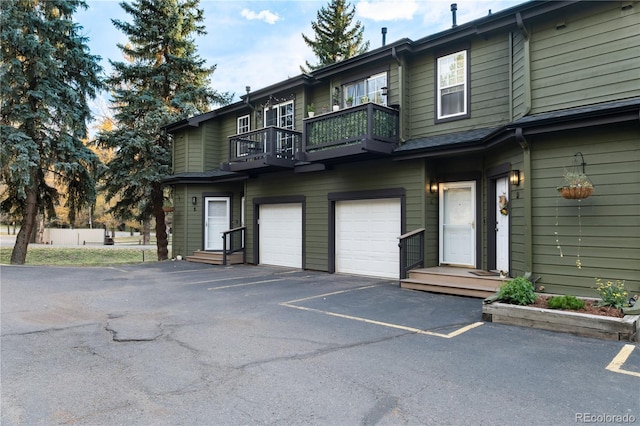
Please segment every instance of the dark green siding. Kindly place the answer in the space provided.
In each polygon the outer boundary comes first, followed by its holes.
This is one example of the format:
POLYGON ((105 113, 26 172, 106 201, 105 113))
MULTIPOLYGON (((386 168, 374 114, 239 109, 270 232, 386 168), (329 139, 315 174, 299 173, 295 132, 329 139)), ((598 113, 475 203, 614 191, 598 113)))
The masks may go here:
POLYGON ((508 122, 509 118, 509 39, 507 33, 484 40, 473 40, 468 51, 470 68, 470 118, 439 123, 435 124, 435 62, 437 58, 430 54, 411 61, 408 84, 411 92, 408 129, 410 129, 409 139, 496 125, 508 122))
MULTIPOLYGON (((387 160, 362 163, 354 163, 337 166, 332 170, 321 172, 296 174, 285 172, 261 175, 259 179, 247 181, 246 223, 249 228, 248 235, 253 235, 253 199, 260 197, 305 196, 305 213, 306 224, 305 233, 306 269, 328 271, 328 250, 329 202, 326 194, 334 192, 363 191, 396 188, 404 188, 406 192, 406 229, 411 230, 424 226, 424 175, 422 161, 395 163, 387 160)), ((253 239, 247 238, 248 262, 256 262, 252 257, 253 247, 253 239)))
POLYGON ((173 142, 173 158, 172 169, 173 173, 181 173, 187 171, 186 158, 188 145, 186 141, 187 140, 187 136, 186 132, 182 132, 175 135, 173 142))
POLYGON ((533 237, 534 271, 541 275, 547 291, 577 294, 593 294, 594 278, 626 280, 626 285, 630 292, 640 292, 640 213, 640 132, 637 125, 626 128, 609 128, 585 130, 564 136, 537 138, 532 141, 533 184, 533 237), (582 153, 586 163, 586 172, 595 186, 594 195, 581 201, 564 199, 560 197, 556 188, 561 185, 564 169, 573 164, 574 156, 578 152, 582 153), (582 268, 576 267, 579 251, 582 268), (563 254, 561 258, 556 237, 563 254))
POLYGON ((232 227, 239 226, 241 214, 241 199, 243 187, 241 183, 221 183, 205 185, 175 185, 173 199, 175 209, 173 216, 173 232, 172 257, 179 255, 185 256, 191 254, 196 250, 203 250, 203 222, 204 196, 221 196, 230 193, 232 198, 232 227), (198 200, 194 210, 191 199, 194 195, 198 200))
POLYGON ((640 96, 640 7, 636 6, 626 10, 621 10, 621 2, 612 1, 608 2, 589 2, 588 9, 580 4, 572 8, 573 14, 570 19, 563 16, 532 25, 531 51, 532 71, 532 113, 536 113, 632 97, 640 96), (564 28, 556 28, 558 22, 564 22, 564 28))

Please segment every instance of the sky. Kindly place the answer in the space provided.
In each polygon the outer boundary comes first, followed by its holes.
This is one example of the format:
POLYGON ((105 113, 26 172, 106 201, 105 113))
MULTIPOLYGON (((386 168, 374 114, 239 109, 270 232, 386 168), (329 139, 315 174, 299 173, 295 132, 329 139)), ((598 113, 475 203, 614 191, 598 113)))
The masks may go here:
MULTIPOLYGON (((211 87, 217 91, 235 93, 234 101, 246 93, 246 85, 256 90, 300 74, 300 68, 307 60, 312 64, 318 63, 315 56, 302 39, 302 34, 314 38, 310 23, 317 20, 318 9, 328 6, 330 0, 199 0, 204 13, 207 35, 195 37, 199 56, 206 60, 208 66, 216 66, 216 70, 211 77, 211 87)), ((450 3, 457 3, 457 24, 462 24, 486 16, 490 10, 494 13, 525 2, 525 0, 350 0, 350 4, 356 8, 355 19, 364 25, 364 39, 370 41, 370 50, 382 46, 381 27, 387 27, 386 42, 390 43, 403 38, 415 40, 451 28, 452 22, 450 3)), ((121 62, 122 56, 117 44, 127 44, 127 37, 113 26, 111 19, 131 21, 116 0, 87 0, 88 10, 80 9, 73 18, 84 28, 83 32, 89 39, 88 44, 92 54, 100 56, 105 73, 110 73, 109 59, 121 62)), ((105 110, 107 103, 105 94, 95 101, 94 110, 105 110)))

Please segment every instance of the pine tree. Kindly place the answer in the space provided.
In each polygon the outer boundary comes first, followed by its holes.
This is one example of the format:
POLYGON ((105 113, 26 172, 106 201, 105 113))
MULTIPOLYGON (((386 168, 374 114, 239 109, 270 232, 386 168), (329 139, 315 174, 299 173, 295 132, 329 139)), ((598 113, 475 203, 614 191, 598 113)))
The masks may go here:
POLYGON ((306 69, 301 67, 302 72, 306 72, 347 59, 367 51, 369 47, 369 42, 363 42, 364 27, 359 20, 351 27, 355 12, 355 7, 343 0, 331 0, 327 7, 322 7, 317 14, 317 21, 311 23, 315 36, 313 40, 302 33, 303 39, 307 45, 311 47, 319 61, 317 65, 312 65, 306 60, 306 69))
POLYGON ((127 62, 111 62, 115 73, 106 81, 112 90, 115 124, 114 131, 99 134, 99 144, 116 149, 116 157, 108 163, 105 177, 108 200, 117 199, 113 211, 120 219, 135 218, 146 223, 150 218, 155 217, 158 261, 168 259, 168 245, 163 207, 165 196, 161 181, 169 175, 171 163, 171 138, 161 129, 166 125, 195 114, 207 111, 210 102, 224 104, 230 101, 232 95, 219 93, 208 88, 209 78, 216 67, 205 67, 205 61, 197 55, 193 35, 205 35, 202 12, 198 7, 199 0, 136 0, 131 3, 121 2, 121 7, 133 18, 131 23, 112 19, 114 26, 128 36, 128 45, 118 45, 127 62))
POLYGON ((99 159, 82 142, 87 133, 86 123, 90 118, 89 98, 93 98, 101 87, 99 57, 91 55, 86 44, 87 39, 79 34, 83 28, 72 21, 72 16, 79 7, 87 8, 84 0, 14 0, 0 2, 1 53, 0 64, 0 91, 1 95, 0 118, 0 173, 5 190, 2 194, 1 210, 11 215, 21 217, 21 225, 11 257, 11 264, 24 264, 38 215, 42 213, 55 216, 54 207, 59 195, 55 185, 50 185, 47 180, 67 186, 66 204, 72 221, 75 212, 95 198, 94 171, 99 159))

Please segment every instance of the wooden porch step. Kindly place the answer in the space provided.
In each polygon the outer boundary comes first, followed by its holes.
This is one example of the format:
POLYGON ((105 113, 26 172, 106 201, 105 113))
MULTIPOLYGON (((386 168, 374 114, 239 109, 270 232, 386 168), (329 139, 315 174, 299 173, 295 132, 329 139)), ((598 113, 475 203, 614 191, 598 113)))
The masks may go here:
MULTIPOLYGON (((205 264, 222 265, 223 263, 223 252, 210 252, 208 251, 196 250, 193 255, 188 256, 187 255, 185 259, 190 262, 207 263, 205 264)), ((227 255, 227 265, 236 264, 243 264, 243 252, 237 252, 235 253, 227 255)))
POLYGON ((401 288, 424 291, 481 298, 485 298, 492 295, 497 291, 504 281, 499 275, 489 275, 484 271, 473 269, 445 267, 417 269, 409 271, 409 277, 400 281, 401 288))

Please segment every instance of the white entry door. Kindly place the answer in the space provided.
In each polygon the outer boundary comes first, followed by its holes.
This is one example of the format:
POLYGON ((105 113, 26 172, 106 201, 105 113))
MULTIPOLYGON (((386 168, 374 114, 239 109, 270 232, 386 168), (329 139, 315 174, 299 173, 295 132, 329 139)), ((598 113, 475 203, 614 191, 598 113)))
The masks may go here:
POLYGON ((495 229, 496 251, 496 270, 500 271, 509 272, 509 217, 510 213, 509 202, 509 183, 507 177, 496 179, 496 224, 495 229))
POLYGON ((205 250, 222 250, 223 247, 222 232, 229 229, 230 219, 230 202, 229 198, 223 197, 205 197, 205 237, 204 246, 205 250))
POLYGON ((475 219, 476 215, 475 188, 475 181, 464 182, 446 183, 441 184, 439 190, 440 201, 439 206, 440 236, 439 240, 440 246, 440 263, 459 266, 475 267, 476 251, 476 242, 475 219))

